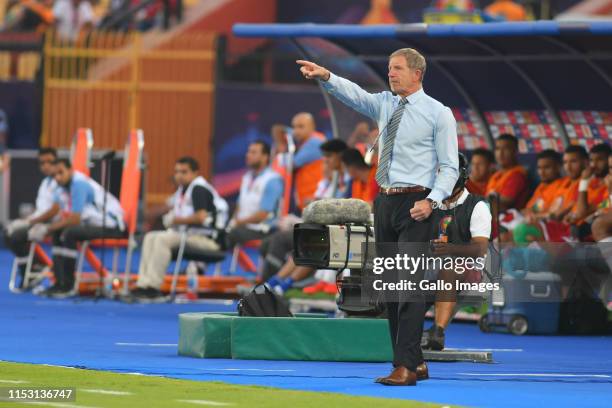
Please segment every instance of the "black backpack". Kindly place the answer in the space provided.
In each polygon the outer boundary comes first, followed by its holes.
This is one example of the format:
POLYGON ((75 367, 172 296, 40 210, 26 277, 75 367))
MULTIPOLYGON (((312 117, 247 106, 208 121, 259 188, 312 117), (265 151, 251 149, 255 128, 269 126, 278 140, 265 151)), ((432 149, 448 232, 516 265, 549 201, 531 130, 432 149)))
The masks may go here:
POLYGON ((289 310, 289 306, 287 300, 273 292, 265 284, 256 285, 251 292, 240 300, 237 307, 239 316, 258 317, 293 317, 292 313, 289 310))

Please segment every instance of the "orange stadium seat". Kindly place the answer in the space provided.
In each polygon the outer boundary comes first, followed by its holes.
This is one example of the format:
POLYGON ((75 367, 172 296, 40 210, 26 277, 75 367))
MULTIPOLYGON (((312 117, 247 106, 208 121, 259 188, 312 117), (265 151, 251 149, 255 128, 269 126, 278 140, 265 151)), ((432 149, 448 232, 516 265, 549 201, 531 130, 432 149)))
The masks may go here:
POLYGON ((70 156, 73 169, 82 173, 88 176, 90 175, 91 157, 91 152, 94 143, 93 136, 91 129, 85 128, 79 128, 73 138, 73 141, 71 145, 71 151, 70 156))
POLYGON ((238 264, 247 272, 257 273, 257 266, 254 262, 242 248, 256 248, 258 249, 261 245, 261 240, 252 240, 244 243, 240 245, 236 245, 234 248, 231 262, 230 267, 230 273, 235 273, 237 269, 238 264))

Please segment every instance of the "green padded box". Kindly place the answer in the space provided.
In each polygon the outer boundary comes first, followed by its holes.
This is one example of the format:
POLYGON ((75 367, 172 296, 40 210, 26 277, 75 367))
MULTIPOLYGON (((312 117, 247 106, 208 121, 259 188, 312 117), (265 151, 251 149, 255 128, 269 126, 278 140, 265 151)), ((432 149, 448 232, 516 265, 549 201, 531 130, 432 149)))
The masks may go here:
POLYGON ((203 358, 231 358, 231 321, 237 317, 231 314, 193 313, 183 313, 179 315, 179 332, 178 355, 203 358))
MULTIPOLYGON (((194 313, 185 313, 179 314, 179 333, 178 354, 182 356, 186 356, 202 358, 232 358, 231 349, 231 321, 235 319, 244 319, 234 312, 218 313, 211 313, 198 312, 194 313)), ((326 318, 326 314, 305 313, 303 314, 296 314, 296 318, 326 318)))
POLYGON ((288 360, 311 361, 386 362, 393 360, 387 320, 381 319, 364 319, 350 318, 346 319, 294 318, 282 318, 242 317, 231 320, 231 354, 234 359, 288 360))

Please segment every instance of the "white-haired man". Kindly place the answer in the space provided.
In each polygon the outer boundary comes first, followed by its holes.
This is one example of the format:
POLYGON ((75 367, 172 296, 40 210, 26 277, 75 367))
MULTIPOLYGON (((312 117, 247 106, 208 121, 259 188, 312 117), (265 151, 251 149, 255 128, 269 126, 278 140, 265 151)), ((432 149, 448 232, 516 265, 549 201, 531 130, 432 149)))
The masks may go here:
MULTIPOLYGON (((369 93, 351 81, 335 75, 325 68, 309 61, 297 60, 304 78, 318 80, 328 92, 350 107, 375 120, 381 130, 378 145, 379 158, 376 179, 381 191, 374 202, 375 232, 377 244, 377 255, 393 257, 397 254, 398 243, 424 243, 429 241, 431 225, 430 215, 443 199, 450 195, 458 177, 458 152, 455 120, 450 109, 423 92, 422 82, 426 69, 426 59, 414 49, 407 48, 396 51, 389 56, 388 75, 391 92, 369 93), (379 245, 385 243, 393 245, 379 245)), ((416 385, 417 381, 428 378, 428 369, 424 362, 420 344, 423 324, 425 303, 423 295, 419 290, 399 295, 385 294, 392 346, 394 355, 392 372, 389 376, 378 378, 376 382, 387 385, 416 385)), ((423 279, 423 270, 406 277, 416 282, 423 279)), ((395 277, 400 271, 391 270, 390 274, 395 277)))

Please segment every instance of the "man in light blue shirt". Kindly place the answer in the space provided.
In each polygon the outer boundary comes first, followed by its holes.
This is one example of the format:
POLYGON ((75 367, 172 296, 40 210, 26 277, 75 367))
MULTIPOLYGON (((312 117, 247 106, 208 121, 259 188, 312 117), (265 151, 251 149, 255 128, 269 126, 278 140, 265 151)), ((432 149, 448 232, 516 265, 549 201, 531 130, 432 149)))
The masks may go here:
POLYGON ((77 244, 83 241, 106 238, 120 239, 125 237, 125 226, 123 218, 123 211, 117 198, 105 190, 96 182, 87 176, 74 170, 69 160, 65 159, 56 159, 55 164, 55 172, 54 176, 58 186, 55 190, 54 201, 60 212, 60 219, 48 225, 44 224, 38 224, 30 229, 28 236, 32 241, 40 241, 47 235, 51 235, 53 242, 52 252, 53 256, 53 270, 56 284, 41 293, 41 295, 56 298, 64 298, 70 296, 78 290, 75 286, 75 268, 78 255, 77 244))
MULTIPOLYGON (((372 94, 350 81, 333 74, 328 70, 312 62, 299 60, 300 70, 305 78, 319 80, 328 92, 347 105, 376 121, 381 130, 378 145, 379 158, 376 179, 380 187, 380 193, 374 202, 375 230, 378 256, 395 257, 398 249, 378 244, 385 243, 429 242, 430 236, 430 214, 442 200, 449 196, 458 178, 458 152, 455 120, 450 109, 423 92, 422 82, 426 69, 426 59, 414 49, 405 48, 395 51, 389 58, 388 77, 391 90, 372 94)), ((420 345, 425 309, 423 294, 416 290, 405 295, 410 299, 385 297, 394 356, 392 373, 386 377, 378 378, 376 382, 387 385, 416 385, 417 380, 428 379, 428 369, 424 362, 420 345)), ((417 285, 422 278, 423 271, 412 271, 410 278, 417 285)), ((396 270, 390 270, 392 276, 399 276, 396 270)))

